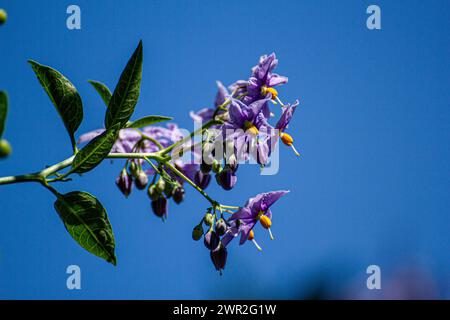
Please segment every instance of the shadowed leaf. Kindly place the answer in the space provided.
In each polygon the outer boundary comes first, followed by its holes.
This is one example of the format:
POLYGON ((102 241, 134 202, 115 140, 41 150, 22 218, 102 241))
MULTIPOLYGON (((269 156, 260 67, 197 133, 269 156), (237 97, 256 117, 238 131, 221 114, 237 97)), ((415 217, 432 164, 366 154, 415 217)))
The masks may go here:
POLYGON ((60 115, 69 134, 74 150, 76 146, 74 134, 80 125, 83 119, 83 110, 81 98, 73 84, 69 80, 56 70, 50 67, 42 65, 32 60, 28 60, 33 69, 40 83, 48 95, 60 115))
POLYGON ((82 173, 86 172, 91 170, 101 163, 104 158, 108 155, 116 140, 119 131, 117 130, 118 126, 117 124, 115 127, 105 131, 100 135, 96 137, 92 140, 77 153, 74 159, 72 164, 72 168, 71 172, 82 173))
POLYGON ((63 195, 59 195, 54 205, 67 230, 74 240, 75 240, 85 249, 91 253, 115 265, 117 261, 115 254, 115 242, 112 228, 105 209, 99 201, 93 196, 88 193, 79 191, 75 191, 63 195))
POLYGON ((108 106, 112 95, 108 87, 102 83, 97 81, 92 80, 88 80, 88 81, 94 88, 98 93, 104 102, 106 106, 108 106))

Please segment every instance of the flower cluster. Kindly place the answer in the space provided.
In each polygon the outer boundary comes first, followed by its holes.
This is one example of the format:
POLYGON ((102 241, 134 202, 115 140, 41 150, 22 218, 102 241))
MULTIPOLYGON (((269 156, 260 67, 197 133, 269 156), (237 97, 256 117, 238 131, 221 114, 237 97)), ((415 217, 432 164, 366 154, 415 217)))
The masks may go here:
MULTIPOLYGON (((216 269, 221 272, 225 266, 227 258, 227 248, 230 242, 240 234, 240 245, 249 240, 260 250, 253 229, 258 222, 268 231, 271 239, 274 239, 271 232, 272 214, 269 207, 289 191, 277 191, 260 194, 251 199, 242 207, 220 205, 203 191, 210 185, 213 175, 217 184, 225 190, 232 190, 237 182, 237 172, 240 164, 253 159, 261 168, 269 163, 271 154, 279 140, 291 148, 299 155, 293 144, 293 138, 286 131, 299 102, 284 104, 281 100, 276 87, 288 82, 287 77, 281 76, 273 72, 279 62, 273 54, 261 57, 258 65, 252 68, 252 74, 248 80, 239 80, 227 87, 217 81, 218 89, 213 108, 206 108, 190 113, 191 118, 201 126, 202 140, 196 145, 189 138, 184 136, 176 124, 170 124, 165 127, 152 125, 139 129, 129 128, 121 130, 111 153, 156 154, 155 162, 145 157, 128 158, 116 181, 117 186, 126 197, 132 192, 133 186, 140 190, 146 189, 151 201, 152 210, 156 216, 166 220, 168 213, 168 199, 172 198, 176 204, 182 202, 185 194, 184 185, 186 181, 203 194, 211 204, 199 224, 194 227, 191 237, 197 241, 203 237, 205 246, 210 252, 211 259, 216 269), (190 152, 193 156, 187 161, 181 158, 175 158, 175 150, 181 150, 180 153, 190 152), (274 126, 269 122, 275 115, 279 109, 280 117, 274 126), (224 214, 231 214, 227 219, 224 214)), ((100 129, 88 133, 80 137, 79 143, 88 142, 105 131, 100 129)))

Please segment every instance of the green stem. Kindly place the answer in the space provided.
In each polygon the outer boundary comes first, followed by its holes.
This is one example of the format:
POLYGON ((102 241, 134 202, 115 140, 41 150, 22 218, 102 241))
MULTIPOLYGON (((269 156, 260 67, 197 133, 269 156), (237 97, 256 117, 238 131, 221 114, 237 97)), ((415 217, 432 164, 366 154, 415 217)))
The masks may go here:
POLYGON ((190 140, 191 138, 207 129, 212 126, 218 124, 218 120, 212 119, 207 122, 200 128, 194 131, 184 138, 175 143, 160 151, 160 155, 165 155, 180 145, 181 145, 190 140))
POLYGON ((173 173, 177 175, 184 180, 200 193, 200 194, 208 200, 214 208, 219 206, 218 202, 214 200, 202 189, 180 171, 174 166, 170 163, 165 161, 164 165, 170 169, 173 173))
POLYGON ((141 137, 145 139, 146 140, 148 140, 155 144, 160 150, 165 148, 164 147, 159 141, 158 141, 154 138, 145 134, 142 132, 138 130, 139 134, 140 132, 141 137))

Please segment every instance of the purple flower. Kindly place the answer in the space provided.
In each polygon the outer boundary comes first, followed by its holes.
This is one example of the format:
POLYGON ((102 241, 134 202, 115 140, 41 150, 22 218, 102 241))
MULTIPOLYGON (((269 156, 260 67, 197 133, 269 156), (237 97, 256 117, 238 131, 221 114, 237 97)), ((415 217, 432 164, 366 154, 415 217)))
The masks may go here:
POLYGON ((224 125, 222 129, 224 136, 227 141, 233 141, 238 152, 238 160, 246 160, 248 156, 248 152, 255 150, 257 154, 253 154, 259 164, 263 165, 267 163, 271 150, 273 128, 267 121, 262 109, 270 97, 264 99, 258 100, 247 106, 239 100, 233 99, 229 109, 229 116, 230 120, 224 125))
MULTIPOLYGON (((278 64, 275 53, 273 53, 268 56, 266 55, 261 56, 258 65, 252 68, 252 75, 246 83, 246 96, 242 98, 244 103, 248 104, 265 97, 270 94, 273 99, 276 99, 278 94, 274 87, 288 82, 288 78, 272 72, 278 64)), ((235 88, 238 86, 242 86, 242 79, 230 87, 235 88)), ((268 106, 265 105, 263 111, 267 117, 268 115, 268 106)))
POLYGON ((275 127, 277 129, 281 131, 284 131, 287 127, 293 116, 294 112, 299 103, 298 99, 291 105, 289 104, 285 106, 279 120, 278 121, 275 127))
POLYGON ((240 243, 241 245, 247 241, 249 236, 250 232, 256 224, 259 221, 264 228, 268 229, 272 239, 274 239, 270 230, 272 215, 270 208, 278 199, 290 191, 281 190, 279 191, 275 191, 259 194, 253 198, 249 199, 245 206, 240 209, 227 220, 230 227, 225 235, 222 239, 222 245, 227 246, 229 242, 240 234, 241 234, 240 243))
POLYGON ((292 105, 288 104, 284 109, 281 116, 276 125, 275 128, 279 130, 279 134, 280 138, 284 144, 291 147, 296 155, 300 156, 299 152, 296 149, 293 144, 293 138, 288 134, 283 131, 287 129, 288 125, 292 118, 295 110, 299 103, 298 99, 292 105))
POLYGON ((200 170, 198 170, 195 175, 194 180, 195 184, 202 189, 206 189, 208 186, 211 180, 211 175, 208 173, 204 173, 200 170))
MULTIPOLYGON (((212 119, 215 112, 215 109, 222 105, 230 96, 229 92, 228 91, 223 84, 219 81, 217 81, 218 91, 216 95, 214 104, 215 108, 214 109, 210 108, 204 108, 196 112, 191 111, 190 113, 190 117, 196 122, 205 122, 212 119)), ((217 116, 218 115, 222 114, 225 110, 220 110, 217 112, 217 116)))
POLYGON ((229 191, 229 190, 233 189, 237 181, 237 177, 235 173, 229 166, 225 166, 225 168, 218 173, 216 175, 216 180, 219 185, 225 190, 229 191))

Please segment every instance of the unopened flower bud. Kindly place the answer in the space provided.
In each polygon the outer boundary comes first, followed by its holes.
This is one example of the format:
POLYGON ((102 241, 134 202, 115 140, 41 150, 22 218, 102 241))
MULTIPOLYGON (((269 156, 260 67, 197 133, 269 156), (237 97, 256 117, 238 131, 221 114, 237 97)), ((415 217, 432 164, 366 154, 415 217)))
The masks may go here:
POLYGON ((0 158, 2 158, 6 157, 11 154, 12 149, 8 141, 4 139, 3 139, 1 140, 0 141, 0 158))
POLYGON ((210 256, 214 266, 222 275, 222 271, 225 267, 227 259, 227 251, 226 247, 221 244, 220 244, 218 248, 212 251, 210 251, 210 256))
POLYGON ((205 174, 200 170, 198 171, 197 171, 194 178, 194 183, 195 181, 196 185, 202 189, 206 189, 209 184, 211 179, 211 175, 209 173, 205 174))
POLYGON ((204 231, 202 225, 203 224, 198 224, 200 225, 195 226, 192 232, 192 237, 194 241, 196 241, 200 240, 203 235, 204 231))
POLYGON ((210 164, 206 161, 208 160, 203 160, 201 164, 200 165, 200 169, 204 174, 208 174, 212 169, 212 164, 210 164))
POLYGON ((7 13, 4 9, 0 9, 0 25, 2 25, 6 23, 7 19, 7 13))
POLYGON ((152 200, 151 204, 154 214, 159 217, 164 218, 167 216, 167 199, 163 197, 159 197, 155 200, 152 200))
POLYGON ((216 233, 220 236, 224 235, 227 229, 227 225, 224 219, 222 219, 222 218, 218 220, 215 225, 215 229, 216 233))
POLYGON ((214 250, 218 247, 220 243, 220 239, 218 235, 213 231, 211 230, 207 232, 204 237, 204 245, 210 250, 214 250))
POLYGON ((179 186, 180 187, 176 187, 173 191, 172 196, 174 200, 177 204, 181 203, 183 201, 185 192, 184 188, 179 186))
POLYGON ((147 190, 147 193, 149 197, 151 200, 156 200, 159 196, 160 198, 160 193, 156 190, 156 186, 153 184, 151 184, 147 190))
POLYGON ((220 173, 216 174, 216 180, 219 185, 224 189, 228 191, 232 189, 235 185, 237 181, 237 177, 229 167, 225 167, 220 173))
POLYGON ((148 183, 148 177, 146 173, 141 169, 137 174, 135 178, 135 184, 137 188, 141 190, 145 189, 148 183))
POLYGON ((214 216, 210 213, 206 213, 203 219, 203 220, 207 226, 212 226, 214 222, 214 216))
POLYGON ((136 163, 132 161, 131 161, 129 165, 129 170, 131 174, 132 174, 135 178, 138 172, 138 167, 136 163))
POLYGON ((228 167, 231 169, 234 174, 237 170, 239 165, 238 162, 237 158, 235 154, 233 154, 228 158, 227 163, 228 167))
POLYGON ((166 185, 166 183, 163 178, 160 178, 156 184, 156 190, 160 193, 164 192, 166 185))
POLYGON ((128 173, 126 169, 124 168, 121 172, 119 176, 116 180, 116 184, 120 190, 125 196, 126 197, 128 197, 132 190, 132 178, 128 173))

